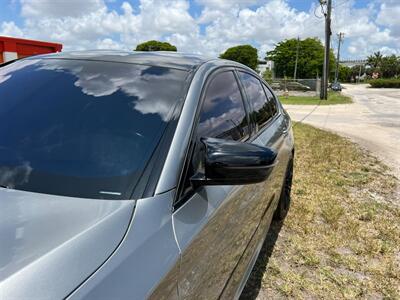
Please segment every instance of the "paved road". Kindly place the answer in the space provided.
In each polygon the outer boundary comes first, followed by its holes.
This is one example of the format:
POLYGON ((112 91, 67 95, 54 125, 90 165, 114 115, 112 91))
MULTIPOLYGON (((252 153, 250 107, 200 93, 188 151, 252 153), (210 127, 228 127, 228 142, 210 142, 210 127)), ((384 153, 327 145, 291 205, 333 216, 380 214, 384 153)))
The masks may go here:
MULTIPOLYGON (((400 179, 400 89, 376 89, 368 88, 367 85, 346 85, 342 93, 352 96, 354 103, 342 105, 322 106, 317 107, 303 122, 324 129, 334 131, 355 141, 365 148, 369 150, 377 157, 383 161, 392 168, 395 175, 400 179)), ((301 105, 285 105, 285 107, 293 119, 298 121, 303 118, 315 108, 315 106, 301 105)))

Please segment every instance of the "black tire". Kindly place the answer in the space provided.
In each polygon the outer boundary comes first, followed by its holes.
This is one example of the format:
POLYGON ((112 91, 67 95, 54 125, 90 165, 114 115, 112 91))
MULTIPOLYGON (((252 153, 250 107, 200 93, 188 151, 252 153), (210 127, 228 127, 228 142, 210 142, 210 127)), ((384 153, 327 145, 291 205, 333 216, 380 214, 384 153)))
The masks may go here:
POLYGON ((283 220, 286 216, 290 206, 291 200, 291 193, 293 174, 293 159, 292 157, 289 161, 286 171, 285 177, 278 205, 276 210, 274 214, 274 219, 277 220, 283 220))

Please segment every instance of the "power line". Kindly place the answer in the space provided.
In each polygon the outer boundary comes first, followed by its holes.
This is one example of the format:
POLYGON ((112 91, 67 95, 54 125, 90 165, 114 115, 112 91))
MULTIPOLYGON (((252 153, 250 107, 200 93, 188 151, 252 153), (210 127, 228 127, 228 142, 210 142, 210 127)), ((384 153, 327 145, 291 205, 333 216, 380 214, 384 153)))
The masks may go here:
POLYGON ((319 101, 310 112, 305 115, 302 119, 296 122, 295 123, 292 127, 294 128, 297 124, 301 123, 313 113, 320 105, 322 100, 320 99, 319 101))
POLYGON ((310 26, 312 27, 317 25, 324 21, 324 18, 320 18, 322 19, 315 20, 315 22, 311 23, 310 26))
POLYGON ((332 7, 335 8, 336 8, 343 5, 344 4, 348 3, 350 0, 345 0, 339 3, 334 3, 336 4, 332 7))
POLYGON ((324 5, 325 5, 327 0, 319 0, 320 5, 321 9, 322 12, 325 17, 326 17, 326 13, 327 14, 324 9, 324 5))
POLYGON ((318 6, 315 6, 314 11, 315 18, 316 16, 318 19, 322 19, 325 17, 323 16, 318 16, 316 13, 317 8, 318 10, 318 6))

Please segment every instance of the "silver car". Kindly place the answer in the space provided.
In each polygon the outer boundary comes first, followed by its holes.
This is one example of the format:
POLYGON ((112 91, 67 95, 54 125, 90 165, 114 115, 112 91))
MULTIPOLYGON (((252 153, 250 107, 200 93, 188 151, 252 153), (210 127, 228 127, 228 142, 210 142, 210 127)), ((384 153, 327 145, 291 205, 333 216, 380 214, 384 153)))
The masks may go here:
POLYGON ((268 84, 249 68, 231 61, 172 53, 91 51, 51 54, 22 59, 0 67, 0 299, 235 299, 239 297, 254 264, 273 217, 282 218, 289 207, 294 145, 290 119, 268 84))

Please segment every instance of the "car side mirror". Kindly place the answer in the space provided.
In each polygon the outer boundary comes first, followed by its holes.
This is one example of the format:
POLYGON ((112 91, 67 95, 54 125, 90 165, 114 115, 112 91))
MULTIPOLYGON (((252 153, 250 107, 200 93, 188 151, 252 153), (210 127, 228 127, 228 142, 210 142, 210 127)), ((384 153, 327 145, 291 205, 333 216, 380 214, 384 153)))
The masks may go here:
POLYGON ((192 186, 211 185, 240 185, 258 183, 267 179, 273 168, 276 164, 276 160, 277 154, 274 150, 249 143, 212 138, 201 138, 202 150, 200 151, 201 169, 191 178, 192 186))

